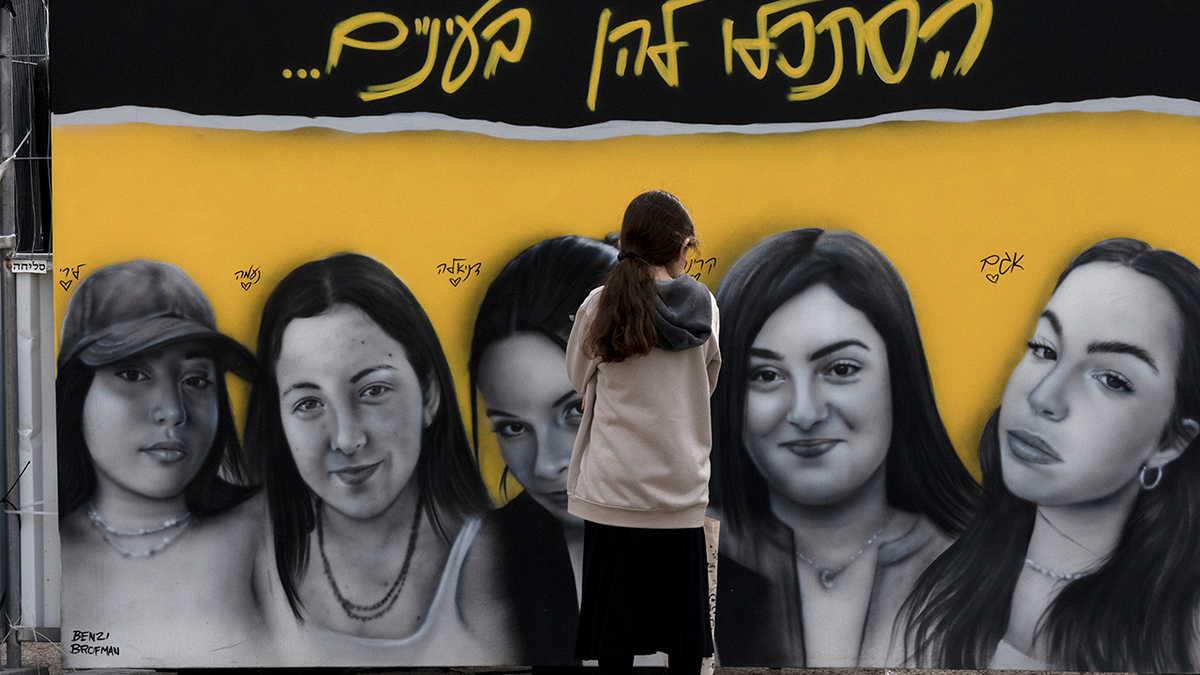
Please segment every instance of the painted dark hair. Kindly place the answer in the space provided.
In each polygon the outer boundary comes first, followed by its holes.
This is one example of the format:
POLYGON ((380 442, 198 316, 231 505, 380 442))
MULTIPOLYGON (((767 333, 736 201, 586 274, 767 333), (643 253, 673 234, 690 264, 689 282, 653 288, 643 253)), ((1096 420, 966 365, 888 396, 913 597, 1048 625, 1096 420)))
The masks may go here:
POLYGON ((767 484, 750 459, 743 439, 750 348, 764 324, 781 305, 818 283, 828 285, 842 301, 863 313, 886 342, 893 412, 893 427, 886 463, 886 490, 888 503, 897 509, 924 514, 940 529, 953 536, 961 532, 969 521, 978 500, 979 488, 955 453, 939 415, 913 308, 904 281, 886 257, 862 237, 850 232, 810 228, 784 232, 766 238, 743 255, 723 277, 716 296, 721 316, 722 373, 712 399, 713 445, 712 505, 722 512, 727 525, 744 538, 773 520, 767 484))
MULTIPOLYGON (((1140 491, 1116 549, 1096 571, 1066 585, 1039 621, 1039 637, 1045 637, 1054 668, 1094 671, 1195 672, 1191 649, 1196 637, 1196 610, 1200 597, 1200 457, 1199 440, 1194 437, 1181 456, 1165 467, 1160 484, 1154 490, 1140 491)), ((1006 632, 1014 592, 1036 519, 1036 505, 1015 496, 1005 487, 1001 472, 997 409, 983 431, 979 449, 985 497, 978 516, 959 539, 924 572, 907 604, 906 640, 917 663, 942 668, 987 668, 997 645, 1006 632)), ((1055 289, 1077 268, 1095 262, 1117 263, 1159 281, 1171 294, 1183 318, 1182 350, 1171 421, 1163 436, 1186 433, 1180 424, 1184 418, 1200 419, 1200 269, 1181 256, 1131 239, 1109 239, 1094 245, 1075 258, 1058 279, 1055 289)))
POLYGON ((617 264, 607 276, 591 329, 585 343, 585 353, 605 362, 621 361, 631 356, 646 354, 657 344, 658 333, 654 323, 654 301, 658 292, 651 267, 664 267, 676 260, 684 241, 690 238, 689 249, 698 246, 692 221, 682 203, 668 192, 656 190, 643 193, 634 198, 625 210, 620 237, 622 251, 617 264))
POLYGON ((423 431, 416 473, 419 492, 419 506, 444 536, 443 523, 490 509, 491 502, 468 445, 449 368, 435 330, 417 300, 400 279, 378 260, 359 254, 341 254, 303 264, 287 275, 272 292, 264 307, 257 345, 259 360, 252 389, 246 426, 246 443, 256 461, 261 462, 274 538, 276 561, 283 589, 296 616, 302 618, 302 605, 297 595, 296 584, 308 564, 309 536, 315 526, 315 499, 301 476, 293 458, 282 424, 275 367, 280 353, 284 331, 293 320, 321 315, 342 304, 360 309, 386 333, 404 347, 409 360, 423 386, 437 386, 442 400, 431 424, 423 431))
MULTIPOLYGON (((56 381, 58 485, 60 525, 65 517, 91 500, 96 488, 96 474, 83 431, 83 407, 96 371, 75 357, 59 367, 56 381)), ((214 356, 217 367, 216 385, 218 413, 216 434, 208 454, 196 475, 184 488, 186 507, 197 516, 211 516, 227 511, 252 496, 258 489, 252 482, 235 426, 225 380, 225 370, 219 359, 214 356)))
MULTIPOLYGON (((534 332, 545 336, 565 351, 576 311, 590 292, 602 283, 605 276, 616 264, 617 251, 612 245, 582 236, 566 235, 537 243, 524 250, 510 261, 490 284, 481 304, 475 321, 468 365, 471 406, 472 441, 477 453, 479 446, 478 411, 478 373, 483 354, 492 344, 519 332, 534 332)), ((507 469, 501 480, 501 492, 505 492, 507 469)))

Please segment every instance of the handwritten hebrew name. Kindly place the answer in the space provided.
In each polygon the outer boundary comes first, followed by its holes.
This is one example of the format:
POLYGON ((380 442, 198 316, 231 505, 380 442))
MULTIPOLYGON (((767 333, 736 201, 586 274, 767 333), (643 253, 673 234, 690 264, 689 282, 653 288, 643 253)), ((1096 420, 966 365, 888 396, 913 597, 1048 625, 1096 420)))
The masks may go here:
POLYGON ((64 291, 69 291, 74 282, 78 280, 80 271, 86 264, 80 264, 73 267, 63 267, 58 269, 62 277, 59 281, 59 285, 63 288, 64 291))
MULTIPOLYGON (((982 53, 993 17, 993 0, 947 0, 923 20, 919 0, 895 0, 867 18, 854 7, 839 7, 816 17, 807 7, 827 0, 778 0, 757 6, 749 31, 742 30, 747 21, 724 18, 710 30, 720 35, 726 77, 742 71, 761 81, 773 70, 794 82, 785 95, 788 101, 809 101, 831 93, 843 77, 849 46, 857 74, 864 75, 868 59, 876 76, 887 85, 900 84, 909 74, 919 45, 934 42, 942 28, 959 13, 973 10, 974 26, 965 45, 938 45, 929 74, 930 79, 942 79, 957 48, 952 74, 965 77, 982 53), (903 22, 904 40, 897 53, 888 54, 880 34, 888 20, 903 22), (822 80, 809 82, 820 43, 833 56, 833 66, 822 80), (779 41, 787 34, 793 44, 797 35, 803 43, 785 54, 779 41)), ((424 85, 441 62, 440 88, 451 95, 469 83, 483 59, 482 78, 487 80, 500 75, 500 63, 519 64, 525 55, 535 21, 528 8, 497 9, 503 0, 488 0, 470 16, 403 18, 383 11, 359 13, 335 24, 330 35, 323 75, 333 75, 348 50, 386 52, 418 48, 417 41, 424 40, 425 58, 419 69, 391 82, 366 85, 357 95, 362 101, 374 101, 399 95, 424 85), (387 31, 385 39, 365 39, 363 30, 378 26, 387 31), (453 40, 443 57, 443 47, 453 40)), ((598 18, 585 104, 592 112, 596 111, 603 74, 642 76, 648 59, 664 86, 678 88, 684 77, 678 56, 691 43, 675 31, 676 13, 709 0, 668 0, 654 7, 659 11, 628 18, 628 7, 602 9, 598 18)), ((283 78, 318 79, 323 71, 306 67, 282 70, 283 78)))
POLYGON ((717 264, 717 257, 711 257, 706 259, 697 258, 688 260, 685 268, 684 273, 689 275, 700 281, 703 275, 710 274, 717 264))
POLYGON ((261 268, 253 265, 244 270, 239 270, 234 273, 234 277, 239 283, 242 289, 248 291, 252 285, 256 284, 261 278, 261 268))
POLYGON ((1013 272, 1017 269, 1025 270, 1020 263, 1024 256, 1023 254, 1019 255, 1015 251, 1010 254, 1006 252, 1001 256, 996 254, 990 255, 981 260, 981 273, 984 273, 987 280, 992 283, 998 283, 1000 277, 1013 272), (995 272, 989 274, 986 270, 990 267, 996 267, 995 272))
POLYGON ((436 268, 438 276, 446 275, 452 286, 456 287, 462 282, 474 276, 479 276, 481 269, 481 262, 470 263, 465 259, 454 258, 450 262, 438 264, 436 268))

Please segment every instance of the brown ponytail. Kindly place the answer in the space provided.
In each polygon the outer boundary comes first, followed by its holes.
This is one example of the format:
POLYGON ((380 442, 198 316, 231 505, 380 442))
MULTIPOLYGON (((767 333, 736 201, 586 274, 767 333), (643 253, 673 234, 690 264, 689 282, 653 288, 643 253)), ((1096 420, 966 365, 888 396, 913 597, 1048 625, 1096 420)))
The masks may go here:
POLYGON ((606 362, 621 361, 631 356, 646 354, 657 344, 658 337, 654 321, 654 300, 658 294, 654 278, 654 268, 667 266, 675 261, 685 240, 690 239, 689 248, 696 245, 694 226, 687 211, 678 199, 665 191, 655 190, 638 195, 627 207, 622 224, 618 262, 608 275, 598 305, 595 319, 585 342, 585 351, 593 358, 606 362))

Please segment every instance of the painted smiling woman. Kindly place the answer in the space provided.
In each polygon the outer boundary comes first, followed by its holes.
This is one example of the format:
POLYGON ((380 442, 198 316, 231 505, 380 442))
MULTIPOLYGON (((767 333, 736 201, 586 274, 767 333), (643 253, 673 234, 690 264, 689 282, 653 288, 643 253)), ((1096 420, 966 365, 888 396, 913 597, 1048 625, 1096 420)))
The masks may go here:
POLYGON ((463 430, 447 360, 427 315, 404 283, 381 262, 360 254, 342 254, 302 264, 279 282, 264 306, 258 340, 260 361, 251 396, 246 432, 247 446, 263 460, 276 561, 277 583, 286 602, 273 609, 293 617, 292 631, 279 634, 288 665, 470 665, 512 662, 491 638, 504 622, 494 620, 497 611, 474 589, 491 587, 488 579, 473 585, 472 562, 488 559, 478 515, 492 507, 463 430))

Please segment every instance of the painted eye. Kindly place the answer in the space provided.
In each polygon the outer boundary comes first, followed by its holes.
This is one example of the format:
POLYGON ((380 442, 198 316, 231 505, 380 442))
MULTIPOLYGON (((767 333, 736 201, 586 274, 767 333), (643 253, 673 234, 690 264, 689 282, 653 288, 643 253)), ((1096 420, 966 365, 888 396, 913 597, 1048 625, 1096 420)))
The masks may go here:
POLYGON ((150 379, 147 373, 134 369, 126 369, 115 372, 114 375, 118 378, 130 382, 145 381, 150 379))
POLYGON ((367 399, 380 397, 392 390, 392 387, 381 383, 375 383, 363 388, 360 393, 360 398, 367 398, 367 399))
POLYGON ((782 373, 773 369, 767 368, 763 368, 752 373, 750 379, 753 382, 759 382, 771 384, 783 381, 784 377, 782 373))
POLYGON ((1134 389, 1132 383, 1126 378, 1118 373, 1106 371, 1092 375, 1106 388, 1113 391, 1128 393, 1132 393, 1134 389))
POLYGON ((213 381, 205 376, 197 375, 187 376, 183 381, 184 385, 194 389, 201 390, 207 389, 213 385, 213 381))
POLYGON ((323 403, 319 399, 311 398, 304 398, 297 402, 292 409, 293 413, 303 414, 312 412, 318 410, 323 407, 323 403))
POLYGON ((1031 341, 1026 344, 1034 357, 1041 360, 1053 361, 1057 361, 1057 353, 1051 346, 1035 341, 1031 341))
POLYGON ((836 378, 842 379, 851 377, 862 370, 862 366, 852 361, 841 360, 832 364, 826 369, 826 373, 836 378))
POLYGON ((583 415, 584 405, 584 400, 581 398, 567 403, 564 409, 564 418, 567 423, 578 426, 583 415))
POLYGON ((529 427, 524 423, 515 421, 497 423, 493 425, 493 432, 497 435, 503 438, 510 438, 518 436, 524 433, 529 427))

